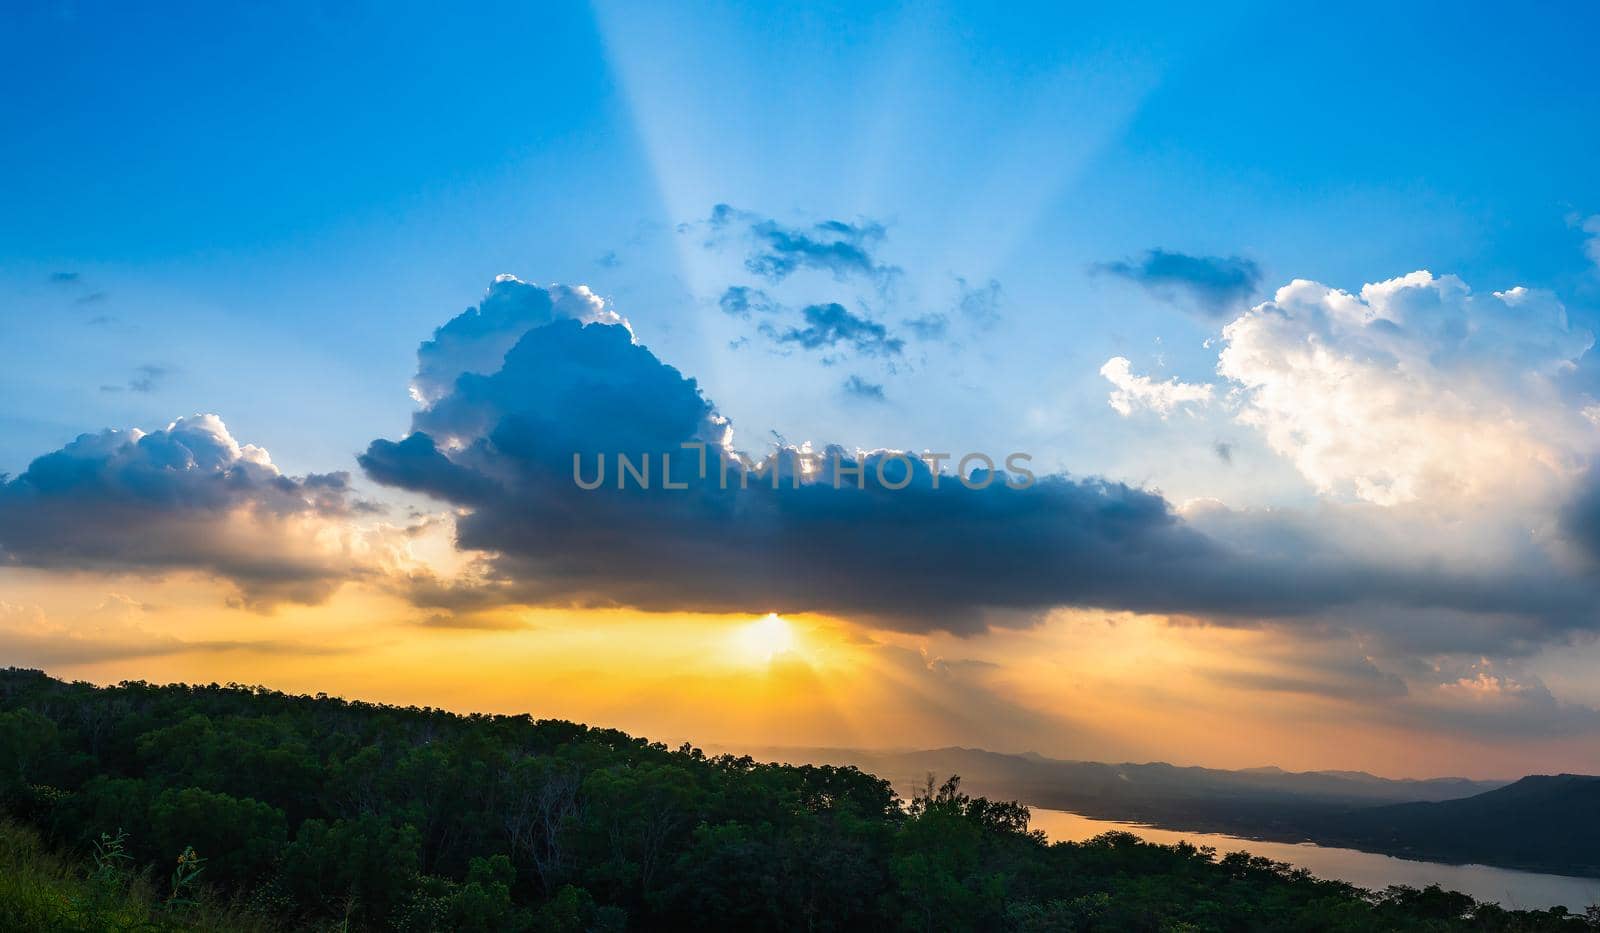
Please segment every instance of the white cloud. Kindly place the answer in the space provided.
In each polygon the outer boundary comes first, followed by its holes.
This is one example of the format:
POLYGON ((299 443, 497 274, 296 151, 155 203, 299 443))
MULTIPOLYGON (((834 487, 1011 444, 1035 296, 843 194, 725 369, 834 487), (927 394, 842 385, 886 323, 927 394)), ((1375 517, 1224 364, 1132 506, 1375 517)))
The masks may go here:
POLYGON ((112 430, 83 435, 60 449, 36 458, 20 476, 0 483, 0 563, 51 569, 150 575, 189 571, 231 581, 244 601, 264 607, 281 602, 321 603, 347 580, 384 572, 399 561, 385 527, 368 530, 367 504, 356 498, 344 472, 290 477, 278 470, 265 449, 236 441, 221 418, 211 413, 179 418, 158 431, 112 430))
POLYGON ((1209 385, 1184 383, 1176 378, 1165 381, 1157 381, 1149 377, 1132 374, 1130 361, 1123 357, 1112 357, 1101 368, 1099 373, 1112 384, 1113 389, 1108 398, 1109 405, 1124 417, 1131 416, 1136 410, 1147 409, 1165 418, 1183 405, 1202 405, 1211 401, 1213 388, 1209 385))
POLYGON ((1272 449, 1289 460, 1321 492, 1389 505, 1420 501, 1468 500, 1516 488, 1526 493, 1577 473, 1595 434, 1577 405, 1564 400, 1554 377, 1571 369, 1593 341, 1589 333, 1571 331, 1561 303, 1548 294, 1519 287, 1485 296, 1473 294, 1459 278, 1419 272, 1362 287, 1358 296, 1308 280, 1293 281, 1225 327, 1217 372, 1236 384, 1240 420, 1259 429, 1272 449))
POLYGON ((1591 262, 1600 268, 1600 215, 1594 215, 1585 219, 1581 224, 1580 229, 1588 235, 1584 245, 1584 252, 1591 262))
POLYGON ((410 388, 414 400, 429 405, 450 392, 457 377, 468 372, 493 372, 518 339, 531 328, 557 319, 574 319, 584 323, 620 324, 632 330, 627 321, 605 305, 605 301, 584 285, 537 287, 506 273, 496 277, 478 306, 471 307, 437 329, 431 339, 422 344, 418 352, 419 368, 410 388))

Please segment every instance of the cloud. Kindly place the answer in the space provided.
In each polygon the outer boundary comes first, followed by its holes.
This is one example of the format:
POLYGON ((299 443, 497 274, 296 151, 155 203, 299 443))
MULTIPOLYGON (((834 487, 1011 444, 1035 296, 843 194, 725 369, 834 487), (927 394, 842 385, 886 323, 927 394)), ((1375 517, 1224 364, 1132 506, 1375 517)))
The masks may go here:
POLYGON ((157 432, 109 430, 81 436, 61 449, 35 459, 20 476, 0 483, 0 563, 53 569, 152 574, 189 569, 233 582, 246 602, 263 606, 282 601, 319 602, 364 568, 340 523, 356 509, 344 473, 312 474, 297 479, 281 473, 263 448, 237 443, 218 416, 207 414, 178 419, 157 432))
POLYGON ((1092 271, 1108 274, 1138 284, 1160 299, 1171 302, 1182 300, 1206 317, 1221 318, 1239 309, 1256 293, 1261 276, 1259 268, 1253 261, 1237 257, 1200 257, 1153 248, 1136 258, 1102 263, 1092 266, 1092 271))
POLYGON ((134 374, 125 385, 101 385, 101 392, 120 392, 125 388, 131 391, 142 393, 148 393, 156 391, 166 376, 172 372, 169 368, 152 364, 138 366, 134 374))
POLYGON ((1001 301, 1002 291, 999 281, 992 278, 982 285, 974 287, 970 286, 965 278, 957 277, 959 293, 957 308, 977 328, 989 328, 998 323, 1000 316, 999 309, 1001 301))
POLYGON ((149 628, 144 606, 127 597, 113 594, 93 610, 65 623, 50 620, 40 608, 0 602, 0 652, 8 664, 47 667, 195 653, 246 652, 279 655, 325 655, 343 653, 341 649, 275 640, 185 640, 149 628))
POLYGON ((868 317, 900 320, 919 341, 943 340, 956 322, 975 335, 992 329, 999 322, 1003 291, 998 279, 973 282, 957 275, 947 307, 908 318, 909 308, 899 286, 905 272, 875 255, 887 235, 883 224, 869 220, 785 224, 756 213, 718 203, 705 223, 680 225, 680 233, 709 229, 704 248, 718 252, 734 247, 742 258, 743 270, 760 278, 759 283, 727 285, 715 299, 727 315, 744 320, 764 318, 755 329, 771 340, 818 349, 849 341, 860 352, 886 356, 900 353, 904 343, 868 317), (818 277, 797 275, 806 271, 827 273, 832 282, 819 282, 818 277), (807 319, 797 327, 793 319, 797 313, 807 319))
POLYGON ((846 395, 857 400, 875 402, 881 402, 885 400, 884 385, 866 382, 861 376, 853 374, 843 383, 843 389, 846 395))
POLYGON ((1108 398, 1109 405, 1122 416, 1128 417, 1138 410, 1149 410, 1164 419, 1181 407, 1209 404, 1212 396, 1212 385, 1183 383, 1175 377, 1161 383, 1146 376, 1139 376, 1132 373, 1130 361, 1123 357, 1113 357, 1104 364, 1098 372, 1112 384, 1113 389, 1108 398))
POLYGON ((719 300, 719 305, 725 314, 749 320, 753 311, 760 314, 770 314, 781 310, 781 306, 763 290, 744 286, 729 286, 719 300))
POLYGON ((1316 697, 1325 699, 1391 703, 1410 692, 1404 679, 1392 673, 1380 670, 1370 658, 1346 656, 1297 665, 1288 669, 1254 670, 1214 669, 1205 673, 1216 681, 1248 690, 1316 697))
POLYGON ((418 350, 419 369, 412 383, 413 398, 420 402, 433 402, 449 392, 456 377, 467 372, 478 372, 495 367, 521 334, 537 325, 560 319, 627 325, 623 319, 605 306, 605 302, 585 286, 541 288, 505 274, 494 279, 479 305, 469 308, 442 326, 418 350))
POLYGON ((863 277, 885 285, 898 271, 895 267, 879 262, 871 252, 885 237, 885 227, 869 220, 853 223, 836 220, 828 220, 805 226, 792 226, 723 204, 714 205, 709 224, 714 232, 740 231, 752 246, 744 264, 747 270, 772 282, 779 282, 800 270, 824 271, 841 280, 851 277, 863 277))
POLYGON ((1585 255, 1595 266, 1600 267, 1600 215, 1593 215, 1583 220, 1579 226, 1581 231, 1587 235, 1583 247, 1585 255))
POLYGON ((146 393, 154 391, 162 379, 171 373, 168 368, 151 364, 147 364, 138 367, 136 374, 127 384, 131 391, 146 393))
POLYGON ((1047 607, 1070 605, 1229 619, 1317 619, 1342 611, 1430 612, 1479 618, 1486 633, 1508 625, 1540 637, 1592 624, 1593 588, 1517 562, 1498 568, 1395 561, 1358 540, 1354 548, 1316 537, 1315 522, 1288 528, 1274 515, 1209 514, 1206 522, 1223 537, 1204 532, 1155 493, 1099 479, 1044 475, 1028 486, 965 465, 966 479, 891 450, 853 451, 824 447, 809 470, 801 461, 809 446, 780 445, 775 473, 751 474, 754 459, 733 447, 731 427, 690 380, 616 326, 560 320, 527 329, 495 369, 461 375, 451 391, 415 414, 412 433, 400 441, 374 440, 359 462, 375 481, 444 499, 458 510, 458 546, 487 556, 470 580, 414 580, 413 601, 432 608, 467 611, 505 605, 626 606, 648 610, 826 612, 906 630, 977 631, 991 624, 1022 624, 1047 607), (619 488, 619 452, 636 468, 648 454, 652 488, 619 488), (716 481, 719 450, 732 464, 726 485, 716 481), (604 457, 600 488, 581 490, 575 480, 594 481, 604 457), (710 461, 706 480, 697 480, 701 453, 710 461))
POLYGON ((936 340, 941 339, 947 334, 949 322, 948 316, 934 311, 915 318, 909 319, 903 322, 919 340, 936 340))
POLYGON ((1577 556, 1589 569, 1600 569, 1600 470, 1592 466, 1587 474, 1576 484, 1576 491, 1560 510, 1559 527, 1564 540, 1575 547, 1577 556))
POLYGON ((1451 652, 1422 658, 1402 656, 1375 657, 1372 639, 1342 630, 1310 630, 1279 631, 1231 661, 1206 666, 1198 672, 1216 684, 1252 692, 1262 691, 1343 704, 1347 716, 1414 729, 1493 739, 1567 736, 1600 733, 1600 712, 1587 705, 1559 700, 1540 679, 1516 660, 1494 660, 1480 655, 1451 652))
POLYGON ((776 342, 796 344, 807 350, 836 348, 842 343, 867 356, 893 356, 902 353, 904 340, 890 337, 885 326, 853 313, 838 303, 809 305, 801 311, 806 327, 800 328, 791 327, 781 332, 774 331, 776 342))
POLYGON ((1217 372, 1234 383, 1240 396, 1239 420, 1260 430, 1269 446, 1290 461, 1320 492, 1386 505, 1429 500, 1471 500, 1549 484, 1574 474, 1591 442, 1593 427, 1562 396, 1559 381, 1592 344, 1591 334, 1569 328, 1564 308, 1550 295, 1521 288, 1475 296, 1460 279, 1420 272, 1365 286, 1355 295, 1311 281, 1295 280, 1224 327, 1217 372))
POLYGON ((1413 689, 1407 703, 1389 711, 1391 717, 1410 724, 1499 737, 1556 737, 1600 733, 1600 711, 1584 704, 1559 700, 1535 674, 1511 669, 1487 658, 1476 658, 1457 665, 1442 664, 1424 673, 1433 682, 1413 689))

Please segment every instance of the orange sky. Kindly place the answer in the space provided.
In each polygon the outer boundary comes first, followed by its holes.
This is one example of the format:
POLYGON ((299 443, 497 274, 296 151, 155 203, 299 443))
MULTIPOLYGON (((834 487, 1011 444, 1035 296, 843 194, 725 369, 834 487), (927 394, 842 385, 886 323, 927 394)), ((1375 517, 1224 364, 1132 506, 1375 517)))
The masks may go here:
MULTIPOLYGON (((616 727, 661 741, 733 748, 776 746, 923 747, 956 744, 1094 760, 1158 760, 1223 767, 1358 768, 1392 776, 1508 777, 1531 771, 1600 769, 1600 753, 1571 741, 1468 734, 1407 717, 1389 698, 1317 696, 1296 679, 1304 643, 1268 629, 1242 629, 1119 613, 1058 610, 1037 626, 965 638, 872 630, 830 618, 667 614, 620 611, 506 611, 494 629, 436 628, 399 600, 350 585, 324 606, 283 606, 266 613, 228 606, 221 586, 198 579, 149 580, 6 570, 0 621, 0 659, 75 679, 257 683, 294 692, 324 692, 393 703, 435 705, 463 711, 523 712, 616 727)), ((1402 707, 1426 702, 1413 694, 1402 707)))

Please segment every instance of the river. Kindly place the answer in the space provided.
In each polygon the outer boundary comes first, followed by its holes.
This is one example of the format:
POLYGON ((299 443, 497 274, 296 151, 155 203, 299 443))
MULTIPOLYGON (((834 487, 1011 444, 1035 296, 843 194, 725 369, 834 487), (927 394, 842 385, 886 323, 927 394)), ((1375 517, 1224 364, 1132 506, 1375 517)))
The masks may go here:
POLYGON ((1512 909, 1539 909, 1562 905, 1579 914, 1590 904, 1600 903, 1600 879, 1536 873, 1479 865, 1457 865, 1409 860, 1350 849, 1324 847, 1311 843, 1286 843, 1250 840, 1221 834, 1173 831, 1134 824, 1088 818, 1068 811, 1031 807, 1033 829, 1043 830, 1052 841, 1082 841, 1109 831, 1127 831, 1152 843, 1171 844, 1184 840, 1196 846, 1212 846, 1221 854, 1241 850, 1307 869, 1317 877, 1343 881, 1376 891, 1395 884, 1423 887, 1434 884, 1512 909))

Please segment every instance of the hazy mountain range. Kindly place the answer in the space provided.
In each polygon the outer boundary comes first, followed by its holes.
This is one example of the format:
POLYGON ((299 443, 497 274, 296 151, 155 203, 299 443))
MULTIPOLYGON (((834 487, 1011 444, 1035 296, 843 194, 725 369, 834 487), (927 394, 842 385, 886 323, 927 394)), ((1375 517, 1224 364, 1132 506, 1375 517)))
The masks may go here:
POLYGON ((1479 863, 1566 874, 1600 876, 1600 777, 1574 775, 1532 776, 1513 782, 1458 778, 1390 779, 1356 771, 1292 772, 1273 767, 1232 770, 1176 766, 1162 762, 1117 764, 1053 759, 1035 754, 1005 754, 970 748, 952 747, 912 751, 882 751, 830 748, 767 748, 747 751, 756 758, 796 763, 853 764, 891 781, 903 795, 925 784, 928 776, 960 775, 971 792, 1104 819, 1145 823, 1164 828, 1294 842, 1307 841, 1434 861, 1479 863))

